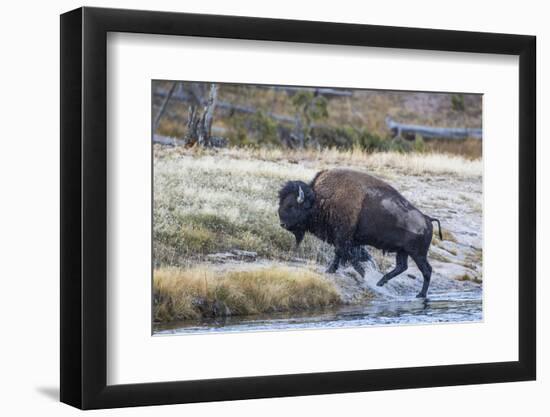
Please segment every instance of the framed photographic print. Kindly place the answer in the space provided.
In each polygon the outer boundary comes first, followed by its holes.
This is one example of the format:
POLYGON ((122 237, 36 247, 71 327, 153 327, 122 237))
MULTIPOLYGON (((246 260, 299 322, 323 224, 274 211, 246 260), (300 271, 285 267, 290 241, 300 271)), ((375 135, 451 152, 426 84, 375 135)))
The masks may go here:
POLYGON ((128 10, 82 8, 61 15, 61 401, 85 409, 533 380, 536 374, 535 38, 531 36, 128 10))

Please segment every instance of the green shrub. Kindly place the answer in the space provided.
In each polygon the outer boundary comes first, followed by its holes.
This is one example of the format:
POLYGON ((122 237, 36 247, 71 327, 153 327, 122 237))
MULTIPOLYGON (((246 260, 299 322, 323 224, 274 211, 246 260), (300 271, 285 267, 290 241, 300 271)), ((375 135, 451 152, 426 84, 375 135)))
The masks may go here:
POLYGON ((391 141, 380 136, 376 134, 371 133, 367 131, 363 130, 360 134, 358 140, 358 145, 363 149, 369 152, 383 151, 387 151, 391 149, 391 141))
POLYGON ((251 129, 253 130, 253 134, 256 139, 254 142, 259 145, 279 145, 279 140, 277 127, 277 123, 272 118, 268 116, 262 111, 257 111, 254 115, 251 121, 251 129))
POLYGON ((424 152, 426 147, 425 148, 425 143, 422 136, 420 135, 416 135, 414 143, 414 150, 417 152, 424 152))
POLYGON ((407 153, 412 151, 414 147, 413 142, 409 141, 406 140, 400 137, 396 137, 392 139, 391 138, 389 150, 396 152, 403 153, 407 153))

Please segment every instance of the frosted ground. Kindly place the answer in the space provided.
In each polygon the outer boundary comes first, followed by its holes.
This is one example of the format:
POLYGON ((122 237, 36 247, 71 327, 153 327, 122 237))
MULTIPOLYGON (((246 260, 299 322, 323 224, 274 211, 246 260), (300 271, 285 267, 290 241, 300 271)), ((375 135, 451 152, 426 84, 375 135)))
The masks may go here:
MULTIPOLYGON (((293 251, 294 237, 280 227, 277 215, 277 191, 288 179, 310 181, 318 170, 336 167, 346 167, 367 172, 386 180, 423 212, 440 219, 444 238, 442 242, 434 235, 429 257, 433 272, 429 295, 432 301, 445 303, 449 300, 475 300, 475 313, 463 320, 479 320, 481 315, 482 261, 482 161, 438 154, 409 154, 387 153, 368 154, 358 151, 313 151, 291 152, 233 149, 205 151, 155 148, 154 183, 154 258, 156 268, 171 267, 184 269, 202 267, 221 272, 270 269, 276 267, 305 268, 322 276, 333 283, 340 295, 342 303, 349 306, 369 304, 371 310, 380 303, 409 303, 414 311, 417 307, 413 298, 421 286, 422 278, 413 261, 409 261, 409 269, 381 288, 376 286, 378 279, 395 265, 395 256, 370 248, 375 261, 365 264, 366 276, 362 280, 351 267, 342 268, 334 275, 323 273, 334 249, 311 236, 307 236, 298 252, 293 251)), ((461 321, 460 315, 446 315, 448 307, 430 321, 461 321)), ((422 321, 416 317, 412 322, 422 321)))

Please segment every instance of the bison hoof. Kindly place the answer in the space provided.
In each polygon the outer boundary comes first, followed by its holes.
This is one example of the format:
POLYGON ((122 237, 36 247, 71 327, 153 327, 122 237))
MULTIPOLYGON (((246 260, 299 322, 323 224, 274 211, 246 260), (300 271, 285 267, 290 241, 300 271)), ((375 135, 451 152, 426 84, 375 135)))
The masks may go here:
POLYGON ((382 287, 380 286, 386 285, 384 284, 388 281, 383 278, 381 279, 377 282, 377 286, 378 286, 382 287))
POLYGON ((417 298, 426 298, 426 294, 421 292, 417 294, 416 297, 417 298))
POLYGON ((336 268, 332 266, 330 266, 330 267, 326 269, 326 273, 333 274, 336 272, 337 268, 336 268))

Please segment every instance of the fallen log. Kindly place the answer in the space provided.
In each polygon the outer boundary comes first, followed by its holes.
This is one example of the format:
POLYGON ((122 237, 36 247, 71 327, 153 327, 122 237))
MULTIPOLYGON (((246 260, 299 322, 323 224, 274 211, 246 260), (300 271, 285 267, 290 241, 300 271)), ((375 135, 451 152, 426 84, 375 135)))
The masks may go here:
MULTIPOLYGON (((158 144, 166 146, 183 146, 188 147, 193 146, 194 142, 192 142, 182 139, 155 134, 152 139, 154 144, 158 144)), ((210 136, 210 146, 218 148, 228 146, 228 141, 226 138, 217 136, 210 136)))
POLYGON ((319 95, 331 97, 350 97, 354 94, 348 90, 331 88, 319 87, 304 87, 282 86, 270 86, 258 85, 257 88, 272 89, 278 91, 285 91, 289 92, 306 91, 312 92, 316 95, 319 95))
POLYGON ((154 136, 153 134, 153 143, 169 146, 182 146, 186 144, 186 141, 172 137, 169 137, 155 134, 154 136))
POLYGON ((417 134, 425 138, 459 139, 473 138, 478 139, 482 139, 482 129, 478 128, 458 128, 436 127, 398 123, 389 117, 386 117, 386 125, 391 131, 394 137, 396 136, 413 139, 417 134))

